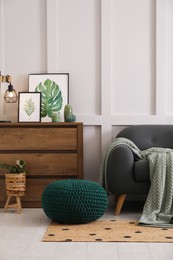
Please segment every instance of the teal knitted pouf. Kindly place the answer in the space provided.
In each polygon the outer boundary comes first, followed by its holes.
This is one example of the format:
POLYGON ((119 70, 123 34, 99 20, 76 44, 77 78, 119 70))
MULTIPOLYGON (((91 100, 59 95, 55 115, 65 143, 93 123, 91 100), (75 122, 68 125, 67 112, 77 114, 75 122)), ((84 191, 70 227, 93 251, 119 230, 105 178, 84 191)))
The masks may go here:
POLYGON ((42 197, 42 206, 44 211, 48 218, 52 219, 52 220, 60 223, 71 224, 81 224, 90 222, 96 220, 102 216, 107 208, 108 204, 108 200, 107 195, 104 189, 100 185, 95 182, 84 180, 68 179, 66 180, 58 181, 48 184, 43 192, 42 197))

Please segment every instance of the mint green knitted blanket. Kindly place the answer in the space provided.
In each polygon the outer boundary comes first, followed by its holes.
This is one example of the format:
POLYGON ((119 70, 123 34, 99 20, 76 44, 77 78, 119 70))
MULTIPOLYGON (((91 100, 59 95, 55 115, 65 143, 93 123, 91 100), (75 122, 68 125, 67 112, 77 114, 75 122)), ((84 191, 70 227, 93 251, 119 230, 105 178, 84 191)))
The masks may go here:
POLYGON ((104 159, 101 166, 100 179, 101 184, 105 188, 107 187, 106 174, 107 163, 109 156, 111 152, 116 146, 123 145, 127 146, 133 152, 137 160, 144 159, 149 160, 150 178, 151 184, 148 195, 143 208, 142 214, 139 220, 139 224, 143 225, 162 226, 168 226, 173 227, 173 150, 168 148, 161 148, 155 147, 151 148, 141 151, 133 142, 128 139, 124 138, 116 138, 107 149, 104 159))

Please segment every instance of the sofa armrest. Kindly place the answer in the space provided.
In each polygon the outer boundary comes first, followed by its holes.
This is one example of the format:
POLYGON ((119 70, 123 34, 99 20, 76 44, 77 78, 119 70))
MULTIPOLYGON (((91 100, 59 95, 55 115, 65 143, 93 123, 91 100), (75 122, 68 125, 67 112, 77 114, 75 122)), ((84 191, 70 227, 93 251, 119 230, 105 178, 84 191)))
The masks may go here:
POLYGON ((134 180, 133 174, 134 162, 135 160, 134 155, 131 150, 127 147, 123 145, 119 145, 112 150, 109 156, 107 164, 107 182, 108 190, 114 194, 132 193, 133 192, 134 180))

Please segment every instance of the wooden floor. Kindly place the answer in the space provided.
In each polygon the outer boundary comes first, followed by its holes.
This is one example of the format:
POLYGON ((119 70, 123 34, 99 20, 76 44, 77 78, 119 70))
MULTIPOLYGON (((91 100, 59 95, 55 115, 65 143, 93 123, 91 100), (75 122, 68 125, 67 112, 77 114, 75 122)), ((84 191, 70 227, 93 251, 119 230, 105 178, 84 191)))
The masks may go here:
MULTIPOLYGON (((55 259, 60 260, 93 260, 97 259, 102 260, 157 260, 173 260, 173 243, 113 243, 93 242, 85 243, 74 243, 68 242, 64 243, 52 242, 41 242, 44 233, 47 227, 49 220, 41 209, 23 209, 21 214, 18 214, 13 211, 8 210, 6 214, 0 208, 0 260, 51 260, 55 259)), ((143 205, 129 202, 125 203, 123 210, 120 216, 114 216, 113 200, 110 199, 109 208, 102 218, 105 219, 130 219, 139 219, 143 205)))

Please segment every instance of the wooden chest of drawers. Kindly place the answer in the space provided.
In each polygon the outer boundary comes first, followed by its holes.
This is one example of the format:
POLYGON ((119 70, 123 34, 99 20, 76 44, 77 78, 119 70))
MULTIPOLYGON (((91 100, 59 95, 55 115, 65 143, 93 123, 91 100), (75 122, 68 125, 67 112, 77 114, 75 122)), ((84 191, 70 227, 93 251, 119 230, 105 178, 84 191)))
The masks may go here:
MULTIPOLYGON (((75 122, 76 123, 0 123, 0 163, 14 164, 16 160, 20 159, 27 161, 27 173, 26 192, 26 196, 22 197, 22 207, 41 207, 41 198, 43 190, 48 183, 58 180, 70 178, 76 178, 83 179, 83 124, 75 122)), ((7 171, 3 169, 0 169, 0 206, 4 207, 6 199, 4 175, 7 171)))

